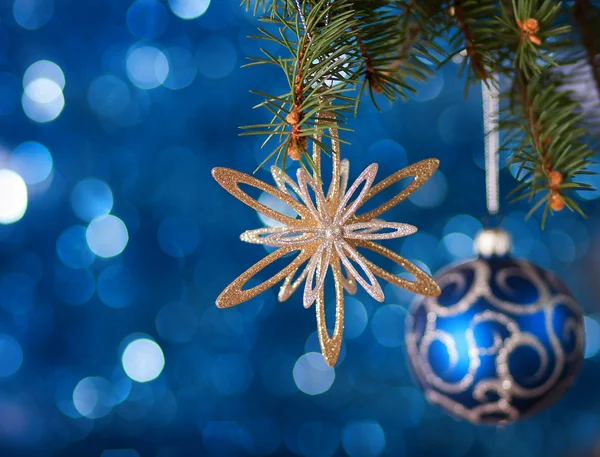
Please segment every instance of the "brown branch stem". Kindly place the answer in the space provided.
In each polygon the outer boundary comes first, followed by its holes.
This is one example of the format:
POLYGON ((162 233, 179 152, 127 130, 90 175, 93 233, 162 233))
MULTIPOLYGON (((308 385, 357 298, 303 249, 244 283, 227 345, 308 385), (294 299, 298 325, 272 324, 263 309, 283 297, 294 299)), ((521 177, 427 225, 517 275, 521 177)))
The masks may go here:
POLYGON ((516 79, 521 98, 522 106, 534 144, 540 155, 539 161, 545 169, 548 183, 549 203, 552 209, 556 211, 560 211, 564 208, 565 204, 559 185, 563 182, 563 176, 561 172, 554 170, 553 166, 548 157, 547 150, 551 138, 545 136, 540 124, 538 117, 533 111, 532 104, 528 94, 528 81, 526 76, 521 71, 517 70, 516 79))
POLYGON ((454 0, 454 11, 458 26, 464 36, 465 42, 465 49, 470 59, 471 66, 476 76, 480 79, 487 79, 488 75, 483 62, 476 51, 476 44, 471 32, 471 30, 467 22, 464 10, 462 4, 462 0, 454 0))
POLYGON ((290 134, 291 139, 287 149, 287 154, 294 160, 299 160, 302 155, 306 150, 307 144, 307 138, 301 135, 301 131, 300 124, 304 117, 304 112, 300 109, 304 99, 304 79, 303 62, 308 43, 306 40, 298 55, 297 67, 298 69, 294 82, 294 103, 285 120, 293 127, 290 134))
POLYGON ((524 73, 517 71, 517 83, 519 88, 523 110, 533 139, 538 150, 541 156, 540 158, 543 165, 547 172, 550 173, 553 169, 552 165, 547 157, 546 148, 550 138, 543 138, 543 133, 540 128, 538 119, 532 109, 532 104, 528 94, 528 81, 524 73))
POLYGON ((411 0, 409 4, 406 7, 404 13, 404 20, 406 31, 405 41, 399 49, 397 58, 393 61, 388 70, 383 73, 388 76, 393 72, 397 70, 408 57, 413 46, 418 40, 421 30, 420 24, 416 23, 409 24, 415 8, 416 6, 416 0, 411 0))
POLYGON ((382 89, 377 79, 375 68, 373 66, 371 58, 357 28, 354 26, 350 29, 356 35, 356 39, 362 56, 365 68, 365 77, 369 83, 372 89, 377 93, 381 93, 382 89))
POLYGON ((388 74, 397 69, 401 66, 403 61, 407 59, 409 56, 410 51, 412 47, 416 42, 419 36, 420 32, 420 25, 416 23, 409 25, 407 29, 407 35, 406 40, 401 47, 398 53, 398 58, 390 65, 389 69, 386 73, 388 74))

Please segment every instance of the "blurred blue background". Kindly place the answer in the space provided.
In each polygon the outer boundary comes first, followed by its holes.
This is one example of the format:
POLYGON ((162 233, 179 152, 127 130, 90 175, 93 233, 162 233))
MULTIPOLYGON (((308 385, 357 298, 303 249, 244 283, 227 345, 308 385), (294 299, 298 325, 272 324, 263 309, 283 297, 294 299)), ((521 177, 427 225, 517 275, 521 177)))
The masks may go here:
MULTIPOLYGON (((553 406, 530 420, 501 428, 477 427, 450 418, 427 404, 408 373, 404 343, 404 320, 412 295, 388 285, 384 305, 375 302, 362 291, 347 300, 345 341, 339 365, 328 369, 318 351, 314 310, 303 310, 300 293, 277 305, 273 289, 238 307, 218 311, 213 303, 222 288, 266 253, 263 247, 239 242, 240 232, 262 225, 258 215, 221 189, 211 178, 210 169, 218 164, 251 173, 269 151, 259 150, 263 138, 238 137, 238 125, 266 121, 266 113, 250 109, 259 101, 248 89, 278 93, 286 90, 284 76, 269 68, 240 69, 247 55, 256 55, 260 44, 245 37, 255 34, 257 21, 239 6, 239 0, 0 0, 0 416, 0 456, 155 457, 277 455, 376 457, 380 456, 519 457, 600 455, 600 396, 597 391, 600 368, 600 312, 597 299, 600 251, 598 191, 581 196, 587 220, 566 211, 552 218, 543 232, 537 217, 524 221, 528 203, 504 206, 503 224, 513 235, 516 253, 562 276, 586 311, 587 357, 575 386, 553 406)), ((474 88, 465 101, 456 61, 423 86, 409 102, 390 105, 382 101, 382 114, 366 101, 346 138, 353 143, 342 151, 352 162, 352 178, 370 162, 379 162, 382 177, 423 158, 439 157, 441 169, 419 192, 393 210, 388 219, 417 225, 421 231, 390 246, 430 271, 473 254, 472 239, 485 221, 481 95, 474 88)), ((504 195, 515 184, 509 170, 503 169, 501 184, 504 195)), ((266 167, 256 175, 271 183, 266 167)))

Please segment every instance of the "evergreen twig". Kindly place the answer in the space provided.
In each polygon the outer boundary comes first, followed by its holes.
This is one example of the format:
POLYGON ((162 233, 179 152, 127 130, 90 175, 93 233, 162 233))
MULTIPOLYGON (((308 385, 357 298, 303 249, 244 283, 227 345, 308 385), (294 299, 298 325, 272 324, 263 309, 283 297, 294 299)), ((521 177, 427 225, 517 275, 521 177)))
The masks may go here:
POLYGON ((511 160, 519 166, 518 183, 513 191, 517 199, 533 199, 531 209, 544 208, 543 224, 547 215, 566 207, 583 214, 571 192, 592 189, 579 178, 589 172, 596 145, 585 124, 581 102, 565 89, 570 74, 560 70, 561 66, 571 65, 584 56, 600 92, 600 14, 591 0, 575 0, 572 8, 559 1, 549 0, 301 0, 299 10, 296 0, 243 0, 244 5, 263 15, 259 38, 278 44, 280 51, 274 54, 265 50, 248 65, 271 64, 281 68, 290 90, 278 95, 255 92, 264 99, 258 106, 266 109, 272 116, 268 123, 245 127, 245 133, 266 135, 265 145, 275 138, 279 142, 265 160, 275 156, 280 164, 288 158, 297 159, 303 167, 312 167, 307 152, 307 140, 328 135, 323 125, 315 122, 319 112, 326 108, 335 114, 342 131, 346 113, 357 110, 363 94, 368 92, 377 107, 379 94, 390 100, 407 98, 417 90, 416 84, 426 81, 436 69, 453 59, 458 53, 465 55, 462 68, 467 74, 466 89, 475 82, 494 83, 490 75, 497 75, 508 87, 500 92, 505 105, 499 125, 512 156, 511 160), (577 25, 578 37, 571 26, 572 18, 577 25))

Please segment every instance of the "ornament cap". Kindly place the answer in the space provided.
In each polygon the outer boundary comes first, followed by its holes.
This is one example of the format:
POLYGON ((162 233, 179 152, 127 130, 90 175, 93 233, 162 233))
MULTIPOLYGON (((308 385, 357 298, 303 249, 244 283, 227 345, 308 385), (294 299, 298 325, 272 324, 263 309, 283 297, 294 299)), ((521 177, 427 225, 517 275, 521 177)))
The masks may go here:
POLYGON ((512 248, 512 241, 509 233, 502 229, 495 228, 493 229, 485 229, 478 233, 474 242, 477 255, 486 258, 494 256, 503 256, 508 254, 512 248))

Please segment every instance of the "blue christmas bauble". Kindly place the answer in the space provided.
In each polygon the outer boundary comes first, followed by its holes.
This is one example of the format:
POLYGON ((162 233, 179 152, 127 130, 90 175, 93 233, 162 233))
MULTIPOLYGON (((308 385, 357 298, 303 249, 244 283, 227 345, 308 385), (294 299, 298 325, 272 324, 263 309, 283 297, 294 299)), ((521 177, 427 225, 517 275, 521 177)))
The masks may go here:
POLYGON ((440 406, 451 414, 475 423, 497 423, 514 421, 533 414, 548 405, 564 392, 572 381, 582 360, 584 340, 582 313, 577 303, 564 285, 552 274, 525 260, 513 258, 507 255, 491 255, 447 268, 435 276, 442 291, 441 296, 420 298, 413 305, 407 321, 406 340, 410 363, 413 373, 429 401, 440 406))

